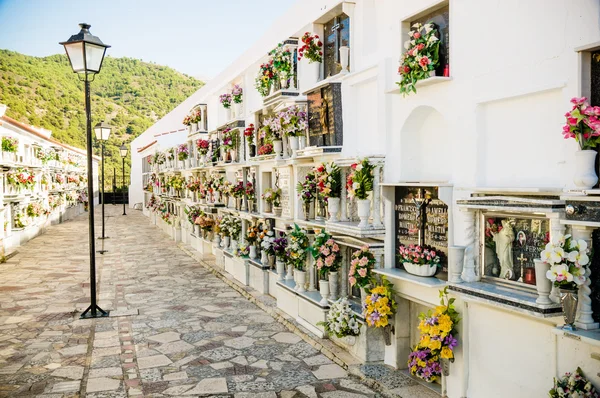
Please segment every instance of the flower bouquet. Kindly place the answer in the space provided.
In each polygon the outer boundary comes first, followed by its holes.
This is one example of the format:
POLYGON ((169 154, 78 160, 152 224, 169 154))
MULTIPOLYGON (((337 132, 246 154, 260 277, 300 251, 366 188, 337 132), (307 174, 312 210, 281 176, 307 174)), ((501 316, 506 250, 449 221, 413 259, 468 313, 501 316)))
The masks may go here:
POLYGON ((281 231, 279 237, 274 239, 272 243, 273 251, 278 260, 284 261, 285 259, 288 243, 287 239, 284 234, 281 231))
POLYGON ((360 333, 360 325, 355 314, 352 311, 347 298, 341 298, 331 305, 326 317, 326 321, 317 323, 318 326, 323 326, 326 333, 330 335, 334 335, 338 338, 343 338, 349 336, 358 336, 360 333))
POLYGON ((249 145, 253 145, 254 141, 254 136, 255 128, 254 124, 250 124, 244 131, 244 136, 245 136, 247 140, 249 145))
POLYGON ((421 24, 416 22, 408 34, 410 38, 404 45, 406 51, 402 56, 398 72, 402 79, 397 83, 400 88, 400 93, 406 96, 412 92, 416 93, 416 89, 415 84, 420 80, 429 78, 435 71, 439 64, 439 34, 433 23, 421 24))
POLYGON ((266 155, 273 154, 273 148, 272 144, 266 144, 264 145, 263 145, 259 148, 258 153, 260 155, 266 155))
POLYGON ((237 257, 248 257, 250 253, 250 250, 248 246, 242 243, 240 243, 234 251, 234 255, 237 257))
POLYGON ((243 99, 243 89, 237 84, 236 83, 233 87, 231 94, 231 97, 234 103, 238 104, 242 103, 243 99))
POLYGON ((397 304, 394 298, 395 293, 392 284, 382 275, 381 283, 370 290, 370 294, 366 296, 362 308, 363 315, 368 326, 370 327, 383 328, 386 345, 390 345, 392 328, 390 321, 397 308, 397 304))
POLYGON ((228 93, 224 93, 219 96, 219 100, 223 107, 227 109, 229 109, 231 106, 232 99, 232 95, 228 93))
POLYGON ((302 229, 296 224, 294 224, 294 229, 289 232, 288 235, 289 243, 287 247, 287 263, 292 265, 297 271, 303 271, 306 264, 307 253, 307 249, 309 245, 308 238, 302 229))
POLYGON ((34 203, 31 203, 27 206, 26 211, 27 216, 33 218, 38 217, 42 215, 44 211, 42 206, 41 204, 37 202, 32 202, 34 203))
POLYGON ((314 173, 310 172, 305 177, 303 181, 298 182, 296 189, 302 201, 304 206, 305 220, 309 220, 310 214, 310 204, 316 199, 317 191, 317 185, 316 178, 314 173))
POLYGON ((407 272, 419 276, 433 276, 441 265, 441 259, 437 252, 433 249, 425 246, 413 245, 406 246, 401 244, 398 251, 399 251, 398 257, 403 264, 407 272))
MULTIPOLYGON (((24 188, 28 189, 33 187, 35 183, 35 175, 24 169, 20 168, 16 170, 12 169, 6 173, 7 182, 14 187, 19 190, 24 188)), ((64 184, 65 180, 61 175, 57 174, 56 177, 60 176, 63 180, 58 183, 64 184)))
POLYGON ((310 250, 316 262, 317 270, 321 279, 325 279, 328 273, 333 272, 337 272, 341 265, 342 255, 339 246, 327 232, 321 232, 315 236, 315 240, 310 250))
POLYGON ((261 196, 269 206, 279 207, 280 205, 280 200, 282 191, 278 188, 272 189, 274 188, 267 188, 261 196))
POLYGON ((330 217, 329 221, 334 222, 339 221, 338 214, 340 208, 341 184, 341 175, 340 168, 333 162, 318 165, 313 170, 317 182, 318 196, 321 202, 327 203, 329 213, 330 217))
POLYGON ((186 116, 185 116, 182 122, 182 124, 187 125, 185 126, 190 126, 192 123, 192 116, 188 115, 186 116))
POLYGON ((2 150, 3 152, 12 153, 16 153, 18 149, 19 140, 16 138, 5 136, 3 137, 2 138, 2 150))
POLYGON ((270 52, 269 55, 272 60, 272 67, 275 74, 280 80, 282 90, 285 87, 288 79, 292 76, 292 70, 293 66, 292 61, 292 54, 290 48, 282 43, 279 43, 277 47, 270 52))
POLYGON ((552 398, 598 398, 600 396, 590 381, 585 378, 581 369, 578 367, 574 373, 567 372, 561 379, 554 378, 554 387, 549 392, 549 396, 552 398))
POLYGON ((323 54, 323 43, 319 40, 319 36, 307 32, 302 36, 301 40, 303 44, 300 47, 298 51, 298 60, 305 58, 311 63, 316 62, 321 63, 323 54))
POLYGON ((304 135, 308 126, 308 122, 307 113, 297 106, 292 106, 278 113, 277 118, 279 118, 279 123, 281 127, 281 133, 290 137, 299 137, 304 135))
POLYGON ((454 349, 458 343, 455 337, 457 333, 456 327, 460 319, 458 314, 453 305, 454 298, 448 299, 447 286, 440 293, 441 301, 440 306, 437 306, 433 312, 429 310, 428 314, 421 313, 419 316, 420 322, 418 327, 421 333, 419 342, 413 349, 408 359, 409 370, 411 374, 420 378, 428 382, 433 382, 444 373, 441 361, 443 360, 454 361, 454 349))
POLYGON ((349 199, 355 198, 359 200, 364 200, 368 199, 369 192, 373 190, 374 177, 373 172, 375 168, 366 157, 363 159, 358 159, 357 162, 351 165, 352 172, 348 175, 346 185, 349 199))
POLYGON ((261 96, 264 97, 268 95, 273 81, 275 77, 275 73, 273 69, 273 60, 269 60, 269 62, 261 64, 256 78, 255 79, 255 87, 261 96))
POLYGON ((208 152, 210 146, 210 142, 207 140, 199 139, 196 141, 196 145, 198 152, 201 156, 205 156, 208 152))
POLYGON ((579 145, 581 150, 595 150, 600 140, 600 107, 596 106, 590 106, 585 97, 575 98, 570 99, 573 106, 572 110, 565 114, 567 123, 563 127, 563 133, 564 139, 575 139, 579 145))
POLYGON ((369 246, 365 245, 360 249, 352 253, 348 278, 350 285, 352 286, 356 285, 362 288, 366 288, 371 282, 373 277, 372 270, 376 262, 374 254, 369 250, 369 246))
POLYGON ((181 161, 185 161, 189 156, 189 149, 187 145, 188 144, 180 144, 177 149, 178 157, 179 160, 181 161))
POLYGON ((157 151, 154 155, 153 162, 154 164, 161 165, 165 163, 166 159, 165 153, 157 151))
POLYGON ((246 239, 250 245, 254 245, 258 240, 259 236, 259 230, 258 226, 251 225, 247 228, 246 235, 246 239))

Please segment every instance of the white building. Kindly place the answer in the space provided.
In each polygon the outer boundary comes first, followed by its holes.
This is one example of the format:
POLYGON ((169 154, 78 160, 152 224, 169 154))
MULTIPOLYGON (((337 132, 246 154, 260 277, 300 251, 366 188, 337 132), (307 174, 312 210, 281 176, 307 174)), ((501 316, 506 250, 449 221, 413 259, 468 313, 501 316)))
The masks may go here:
MULTIPOLYGON (((2 138, 2 150, 0 154, 0 164, 2 168, 0 183, 0 221, 4 226, 0 235, 2 253, 8 254, 27 241, 44 232, 49 225, 64 222, 84 212, 87 205, 87 179, 86 154, 84 150, 60 143, 51 137, 51 131, 21 123, 5 115, 6 106, 0 103, 0 138, 2 138)), ((98 157, 93 157, 94 176, 97 181, 98 157)), ((94 202, 98 203, 98 193, 94 191, 94 202)))
MULTIPOLYGON (((600 223, 593 210, 599 190, 573 190, 577 145, 562 138, 561 130, 571 97, 588 96, 594 105, 600 105, 600 72, 596 51, 600 50, 600 5, 596 0, 504 2, 474 1, 301 0, 228 68, 132 142, 130 204, 146 203, 157 193, 173 217, 169 226, 144 206, 145 212, 176 239, 193 244, 200 252, 217 256, 218 263, 242 282, 278 298, 278 306, 318 334, 327 306, 318 305, 319 292, 297 293, 256 261, 242 260, 198 237, 182 212, 184 207, 197 204, 196 194, 144 190, 154 172, 158 181, 168 176, 205 179, 210 175, 224 176, 229 182, 253 181, 261 194, 267 187, 283 188, 282 216, 267 213, 264 200, 246 212, 203 203, 205 212, 217 215, 229 213, 243 220, 243 226, 265 223, 280 231, 296 223, 307 229, 326 229, 348 250, 368 242, 379 256, 378 272, 394 283, 399 304, 392 344, 384 349, 381 337, 368 330, 350 351, 364 361, 383 361, 394 368, 405 369, 410 349, 419 339, 417 314, 438 304, 438 290, 448 285, 461 318, 457 356, 439 390, 451 397, 542 397, 552 387, 553 378, 579 367, 600 388, 600 334, 596 320, 600 319, 600 260, 592 261, 592 278, 579 294, 578 331, 564 332, 560 304, 537 304, 533 259, 537 258, 546 238, 567 232, 591 242, 591 234, 600 223), (370 226, 359 229, 354 200, 342 198, 341 222, 327 222, 314 213, 307 222, 295 186, 314 165, 335 160, 345 176, 355 157, 367 157, 383 167, 373 193, 370 226), (233 163, 217 154, 214 163, 198 155, 195 143, 198 138, 222 142, 224 128, 259 127, 265 116, 295 104, 308 107, 310 126, 294 159, 284 138, 284 160, 275 160, 272 155, 251 157, 242 134, 233 163), (424 241, 449 255, 449 264, 457 261, 458 246, 465 248, 463 283, 449 283, 445 271, 432 278, 419 278, 406 273, 395 255, 398 243, 420 242, 415 232, 413 198, 422 199, 431 194, 438 218, 423 225, 424 241), (404 97, 397 86, 399 61, 412 23, 435 21, 442 40, 443 56, 436 76, 419 82, 415 93, 404 97), (317 33, 325 42, 325 61, 316 80, 313 65, 293 60, 293 77, 264 98, 254 88, 255 77, 268 52, 283 41, 295 54, 298 39, 307 31, 317 33), (509 280, 500 277, 500 265, 485 229, 487 220, 497 224, 509 219, 514 223, 513 268, 509 280), (147 159, 157 153, 187 142, 191 152, 190 159, 151 166, 147 159), (244 89, 242 109, 227 110, 219 104, 219 95, 230 92, 235 83, 244 89), (203 120, 188 131, 181 120, 198 109, 203 120), (344 61, 338 47, 349 47, 348 70, 337 73, 344 61), (569 204, 580 213, 566 215, 565 208, 569 204)), ((344 278, 340 278, 341 294, 352 295, 344 278)), ((307 286, 317 289, 314 279, 307 286)))

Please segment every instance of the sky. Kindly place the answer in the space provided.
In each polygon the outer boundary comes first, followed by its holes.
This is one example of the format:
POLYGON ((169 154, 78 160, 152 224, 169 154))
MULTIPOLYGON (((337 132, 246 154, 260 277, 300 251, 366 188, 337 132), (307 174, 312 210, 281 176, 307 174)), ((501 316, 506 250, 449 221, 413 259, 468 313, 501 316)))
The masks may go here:
POLYGON ((214 77, 261 37, 271 24, 297 0, 0 0, 0 49, 7 49, 34 56, 44 56, 65 52, 58 43, 79 32, 78 23, 85 22, 91 25, 90 32, 111 46, 106 54, 115 57, 130 57, 165 65, 192 76, 202 78, 214 77))

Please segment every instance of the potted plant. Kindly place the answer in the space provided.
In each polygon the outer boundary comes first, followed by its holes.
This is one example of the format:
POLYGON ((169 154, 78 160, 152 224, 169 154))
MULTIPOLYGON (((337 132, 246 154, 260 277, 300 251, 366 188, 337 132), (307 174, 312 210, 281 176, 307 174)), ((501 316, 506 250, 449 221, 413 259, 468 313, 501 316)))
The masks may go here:
POLYGON ((360 324, 356 316, 353 312, 347 299, 345 297, 338 300, 331 305, 326 317, 326 321, 317 323, 318 326, 323 326, 325 332, 329 335, 333 335, 340 339, 344 339, 350 345, 355 345, 355 336, 360 335, 360 324))
POLYGON ((201 123, 202 119, 202 113, 200 109, 198 109, 192 114, 191 119, 191 123, 194 124, 195 122, 196 126, 196 130, 199 131, 202 129, 201 123))
POLYGON ((418 328, 421 334, 418 344, 414 347, 409 355, 408 362, 409 370, 411 374, 427 382, 434 382, 443 374, 447 376, 448 372, 449 362, 454 362, 454 351, 458 343, 456 338, 457 332, 457 328, 460 318, 453 304, 456 299, 448 297, 447 286, 440 293, 441 300, 440 305, 433 310, 419 315, 420 322, 418 328))
POLYGON ((189 155, 189 149, 187 145, 188 144, 180 144, 177 149, 178 159, 183 162, 188 159, 189 155))
POLYGON ((305 177, 303 181, 298 182, 296 189, 303 203, 303 207, 305 216, 305 220, 308 221, 310 217, 311 204, 315 199, 317 192, 317 184, 314 172, 309 172, 305 177))
POLYGON ((268 264, 272 269, 275 264, 275 253, 273 247, 274 235, 273 231, 264 228, 260 235, 261 257, 261 262, 263 265, 268 264))
POLYGON ((370 206, 369 193, 373 190, 374 178, 373 171, 376 167, 371 164, 367 158, 364 158, 351 165, 352 172, 350 174, 347 178, 346 184, 348 197, 357 199, 358 214, 360 221, 358 227, 365 228, 369 226, 370 206))
POLYGON ((272 139, 273 149, 276 155, 275 159, 279 160, 282 159, 283 146, 283 142, 281 138, 281 130, 282 132, 281 119, 275 116, 273 117, 267 118, 263 121, 264 125, 263 130, 270 139, 272 139))
POLYGON ((266 144, 261 146, 258 151, 258 155, 262 156, 263 155, 268 155, 273 153, 273 148, 272 144, 268 144, 268 143, 266 144))
MULTIPOLYGON (((285 258, 288 244, 287 239, 284 234, 280 231, 279 237, 273 240, 272 245, 273 251, 276 257, 276 269, 278 276, 278 281, 283 281, 285 274, 285 258)), ((288 279, 287 277, 284 279, 288 279)))
POLYGON ((205 161, 207 153, 208 153, 210 145, 210 141, 202 139, 197 139, 196 144, 197 151, 202 161, 205 161))
POLYGON ((573 105, 573 109, 565 114, 566 120, 567 121, 563 128, 563 135, 565 139, 575 139, 579 145, 580 150, 575 155, 576 162, 575 166, 576 168, 574 180, 575 185, 581 189, 589 189, 594 187, 598 181, 598 177, 595 170, 595 161, 597 153, 595 149, 600 141, 600 107, 591 107, 584 96, 580 98, 575 97, 570 100, 573 105))
POLYGON ((372 271, 376 262, 374 254, 369 249, 369 245, 364 245, 361 249, 354 251, 351 256, 350 267, 348 275, 348 280, 351 286, 359 285, 361 296, 361 302, 364 302, 368 288, 373 278, 373 274, 372 271))
POLYGON ((231 106, 232 98, 231 94, 227 93, 226 93, 219 95, 219 100, 222 106, 225 108, 226 112, 226 121, 232 120, 231 119, 231 106))
POLYGON ((259 93, 262 97, 266 97, 269 93, 272 87, 275 77, 275 73, 273 69, 273 61, 272 59, 267 62, 260 65, 258 73, 255 79, 255 87, 259 93))
POLYGON ((182 122, 182 123, 188 127, 188 133, 191 133, 192 131, 192 119, 193 119, 191 115, 186 115, 188 116, 185 116, 182 122))
POLYGON ((256 156, 256 146, 254 143, 254 138, 255 128, 254 124, 250 124, 244 131, 244 138, 245 136, 248 143, 249 153, 249 157, 252 158, 256 156))
POLYGON ((309 245, 308 238, 305 233, 301 230, 297 224, 294 224, 294 229, 288 233, 288 237, 289 243, 287 247, 287 252, 286 257, 289 269, 288 270, 288 276, 293 267, 296 283, 296 290, 300 292, 304 292, 306 283, 306 273, 305 268, 307 255, 307 249, 309 245))
POLYGON ((257 241, 259 237, 259 228, 256 226, 250 225, 247 230, 246 233, 246 240, 249 244, 249 256, 252 260, 253 259, 257 258, 256 245, 257 241))
POLYGON ((293 76, 292 52, 288 46, 283 44, 284 43, 279 43, 277 47, 270 52, 269 55, 271 58, 273 71, 279 80, 280 84, 280 89, 288 89, 289 81, 293 76))
POLYGON ((316 177, 318 192, 325 200, 327 202, 329 215, 329 222, 334 222, 339 221, 338 213, 340 208, 341 184, 341 175, 340 168, 333 162, 325 164, 321 164, 315 167, 313 171, 316 177))
POLYGON ((302 44, 298 50, 298 60, 306 59, 308 61, 301 65, 308 71, 308 75, 311 76, 311 82, 317 83, 320 77, 320 63, 322 62, 323 52, 323 44, 320 40, 318 35, 307 32, 301 38, 302 44))
POLYGON ((577 310, 578 300, 578 288, 586 282, 586 266, 590 263, 588 245, 585 240, 578 240, 572 239, 571 235, 560 235, 547 244, 545 248, 541 253, 541 260, 550 266, 545 275, 559 290, 565 324, 562 329, 571 331, 575 330, 574 324, 577 310))
POLYGON ((222 133, 223 139, 222 144, 222 148, 227 151, 232 162, 236 162, 237 158, 238 130, 237 129, 226 128, 222 133))
POLYGON ((280 112, 277 116, 279 119, 279 124, 281 127, 280 131, 287 137, 292 151, 292 158, 297 157, 297 151, 299 148, 299 138, 305 135, 308 124, 307 113, 296 106, 292 106, 280 112))
POLYGON ((244 197, 245 189, 242 181, 238 181, 237 184, 233 185, 231 189, 231 193, 232 195, 235 199, 235 206, 236 210, 240 211, 243 197, 244 197))
POLYGON ((409 38, 404 45, 406 51, 402 56, 398 72, 401 78, 398 84, 401 93, 405 96, 412 92, 416 93, 416 83, 420 80, 435 76, 435 71, 439 64, 439 34, 434 24, 430 23, 424 24, 416 23, 412 27, 408 34, 409 38))
POLYGON ((254 212, 256 196, 254 187, 252 183, 253 182, 247 182, 246 185, 245 190, 245 194, 248 201, 248 211, 250 212, 254 212))
POLYGON ((281 194, 281 189, 277 188, 267 188, 263 193, 262 197, 267 205, 265 211, 265 212, 270 213, 272 209, 274 213, 278 218, 281 214, 280 202, 281 194))
POLYGON ((399 259, 403 264, 406 271, 414 275, 427 277, 435 275, 438 269, 441 265, 441 259, 437 252, 430 248, 418 245, 408 245, 410 246, 401 245, 399 248, 399 259))
POLYGON ((335 242, 329 234, 325 232, 321 232, 315 236, 315 240, 310 249, 313 256, 319 277, 319 286, 322 298, 321 305, 327 305, 327 299, 330 298, 335 301, 337 297, 337 272, 341 264, 342 256, 339 245, 335 242))
POLYGON ((600 396, 590 381, 584 377, 582 369, 578 367, 574 373, 567 372, 561 379, 554 378, 554 386, 549 392, 549 397, 554 398, 597 398, 600 396))
POLYGON ((243 105, 242 107, 243 99, 243 91, 242 87, 237 84, 235 84, 232 89, 231 96, 233 102, 235 107, 235 116, 237 119, 241 119, 243 115, 242 114, 243 105))

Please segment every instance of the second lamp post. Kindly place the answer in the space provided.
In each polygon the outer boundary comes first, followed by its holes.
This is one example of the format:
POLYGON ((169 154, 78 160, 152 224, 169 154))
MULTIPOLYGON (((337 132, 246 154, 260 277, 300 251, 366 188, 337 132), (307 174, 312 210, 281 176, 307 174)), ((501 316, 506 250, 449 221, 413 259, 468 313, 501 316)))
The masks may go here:
MULTIPOLYGON (((101 166, 102 170, 101 193, 102 221, 102 236, 98 239, 104 239, 108 238, 105 234, 105 197, 104 193, 105 177, 105 172, 104 168, 105 160, 105 149, 104 144, 109 138, 111 131, 112 127, 103 121, 95 125, 94 129, 97 140, 99 140, 101 144, 102 164, 101 166)), ((104 254, 106 251, 103 246, 99 253, 104 254)))
POLYGON ((122 185, 123 207, 123 215, 128 215, 126 214, 125 185, 125 158, 126 158, 128 154, 128 150, 127 146, 123 143, 123 144, 120 148, 120 154, 122 158, 122 185))

